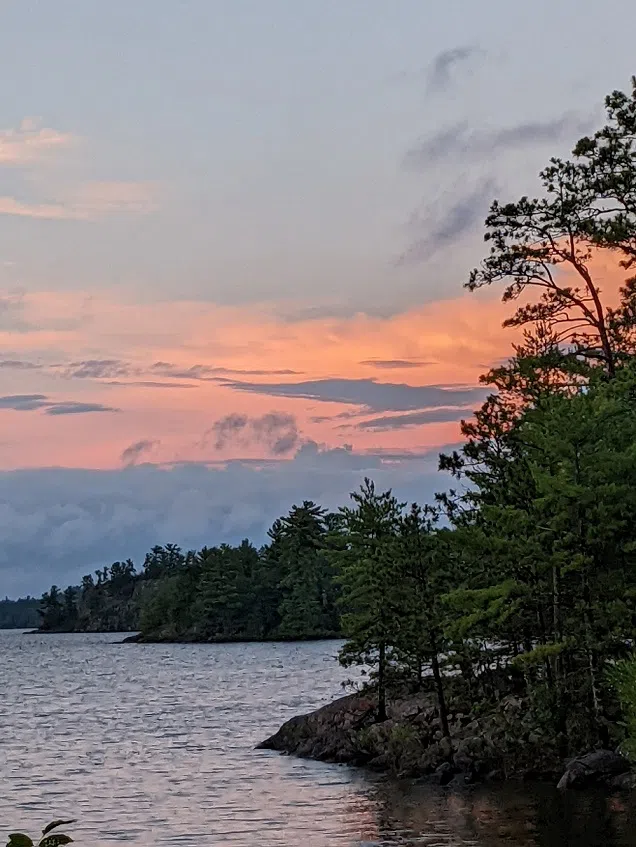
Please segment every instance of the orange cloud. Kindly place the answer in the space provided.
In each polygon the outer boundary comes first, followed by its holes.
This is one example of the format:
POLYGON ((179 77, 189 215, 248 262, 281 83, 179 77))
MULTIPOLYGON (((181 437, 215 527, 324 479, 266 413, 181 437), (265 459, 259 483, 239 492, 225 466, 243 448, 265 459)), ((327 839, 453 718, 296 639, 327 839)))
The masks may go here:
MULTIPOLYGON (((291 321, 278 316, 271 305, 236 307, 189 301, 139 303, 110 294, 44 292, 25 293, 0 310, 0 343, 10 364, 0 368, 0 395, 42 394, 59 403, 73 401, 122 409, 119 414, 69 415, 53 419, 42 411, 2 411, 0 424, 0 462, 8 466, 51 464, 104 467, 118 466, 120 456, 130 445, 151 440, 154 461, 224 460, 236 457, 259 458, 263 453, 263 442, 229 439, 219 447, 206 435, 217 421, 233 414, 257 420, 272 412, 294 417, 300 442, 307 439, 332 447, 353 444, 356 451, 389 453, 437 448, 460 439, 458 417, 478 403, 476 396, 458 390, 477 386, 479 375, 506 356, 521 333, 500 326, 512 309, 499 301, 501 289, 493 288, 422 306, 388 318, 360 315, 291 321), (453 386, 457 393, 452 404, 434 386, 453 386), (380 386, 380 403, 365 409, 365 398, 378 395, 374 386, 380 386), (434 413, 408 417, 408 412, 436 407, 434 413), (334 380, 328 390, 313 381, 334 380), (402 399, 392 406, 395 391, 402 399), (439 408, 453 406, 451 415, 439 408), (403 416, 397 424, 387 418, 403 416)), ((594 263, 595 276, 611 301, 625 274, 607 257, 594 263)))
POLYGON ((20 441, 3 458, 13 464, 42 464, 46 455, 56 464, 107 467, 117 464, 121 453, 130 445, 148 438, 159 443, 152 457, 159 461, 215 459, 262 456, 262 445, 229 443, 219 450, 204 435, 216 421, 232 413, 256 418, 273 411, 294 416, 302 438, 337 447, 351 442, 358 451, 420 450, 458 441, 459 423, 442 421, 398 429, 358 429, 356 424, 377 414, 352 403, 263 394, 238 390, 223 379, 256 383, 285 383, 335 378, 412 385, 476 385, 479 374, 509 351, 511 333, 500 328, 506 309, 493 297, 468 295, 427 306, 385 319, 362 316, 290 322, 278 318, 269 307, 242 309, 198 302, 133 303, 110 297, 51 292, 24 295, 20 302, 20 326, 13 330, 6 319, 0 342, 16 358, 38 364, 38 369, 1 370, 2 394, 43 393, 53 399, 100 403, 122 409, 120 415, 80 415, 52 420, 39 412, 0 413, 0 441, 15 442, 16 420, 20 420, 20 441), (92 362, 82 373, 96 373, 103 362, 105 378, 70 378, 70 370, 60 364, 92 362), (151 368, 157 362, 169 363, 178 377, 166 376, 167 370, 151 368), (369 363, 376 358, 389 365, 379 370, 369 363), (410 369, 399 368, 400 359, 417 363, 410 369), (121 371, 112 378, 111 367, 121 371))

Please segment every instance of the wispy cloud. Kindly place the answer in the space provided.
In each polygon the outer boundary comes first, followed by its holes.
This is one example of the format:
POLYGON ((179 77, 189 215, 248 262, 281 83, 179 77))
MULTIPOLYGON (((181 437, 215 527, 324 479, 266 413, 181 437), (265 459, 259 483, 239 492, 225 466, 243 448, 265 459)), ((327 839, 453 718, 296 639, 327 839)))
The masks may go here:
POLYGON ((159 187, 156 183, 133 181, 92 181, 81 184, 72 198, 72 206, 83 213, 87 219, 95 220, 110 214, 148 214, 155 211, 159 208, 159 187))
POLYGON ((528 121, 509 127, 480 129, 472 127, 466 120, 441 130, 418 143, 404 156, 404 166, 409 169, 421 170, 448 161, 479 159, 520 149, 570 138, 574 139, 581 133, 588 131, 593 124, 591 117, 573 113, 568 113, 558 118, 541 121, 528 121))
POLYGON ((84 211, 75 207, 52 203, 26 203, 9 196, 0 196, 0 215, 17 217, 21 217, 45 220, 85 220, 89 219, 84 211))
POLYGON ((43 410, 45 414, 53 416, 79 414, 97 412, 117 412, 121 410, 98 403, 71 401, 54 401, 42 394, 23 394, 19 395, 8 395, 0 396, 0 410, 27 411, 43 410))
POLYGON ((55 416, 80 414, 100 412, 120 412, 120 409, 99 403, 72 401, 65 401, 63 402, 50 404, 45 410, 45 414, 55 416))
POLYGON ((453 71, 460 65, 464 64, 473 59, 484 56, 486 51, 476 45, 464 45, 444 50, 435 57, 429 66, 427 76, 428 87, 431 92, 446 90, 452 81, 453 71))
POLYGON ((131 467, 137 464, 140 459, 151 454, 160 443, 157 439, 142 439, 133 443, 123 450, 120 456, 121 463, 126 467, 131 467))
POLYGON ((30 411, 42 408, 48 405, 48 401, 46 395, 36 394, 25 394, 21 395, 10 395, 0 396, 0 409, 5 409, 19 411, 30 411))
POLYGON ((42 127, 36 119, 28 118, 23 120, 18 128, 0 130, 0 165, 8 165, 12 166, 30 164, 41 160, 52 153, 72 147, 77 143, 78 139, 73 134, 60 132, 54 129, 42 127))
POLYGON ((446 408, 434 408, 406 414, 390 416, 384 416, 362 421, 354 425, 359 430, 386 431, 421 426, 433 423, 446 423, 453 422, 468 418, 472 415, 472 409, 468 407, 461 408, 453 407, 446 408))
POLYGON ((63 367, 63 375, 70 378, 88 379, 113 378, 130 375, 131 369, 129 364, 120 360, 114 359, 90 359, 92 360, 75 361, 63 367))
MULTIPOLYGON (((56 196, 31 197, 32 183, 23 181, 28 193, 26 197, 7 194, 0 196, 0 215, 55 221, 97 221, 111 215, 127 214, 146 215, 159 209, 159 187, 156 183, 122 180, 108 181, 90 180, 68 187, 56 196)), ((77 145, 79 139, 71 134, 44 127, 35 119, 25 119, 17 129, 0 130, 0 166, 19 166, 30 170, 41 169, 42 163, 77 145)))
POLYGON ((157 210, 158 206, 156 186, 144 183, 128 182, 119 182, 101 183, 87 183, 79 187, 76 191, 70 192, 68 198, 55 202, 25 202, 10 196, 0 196, 0 215, 46 220, 94 222, 114 214, 148 214, 157 210))
POLYGON ((415 369, 431 364, 428 362, 424 361, 397 359, 379 360, 370 359, 359 362, 362 365, 367 366, 382 370, 415 369))
POLYGON ((402 265, 426 261, 441 250, 446 249, 459 241, 478 225, 483 223, 489 205, 498 190, 498 185, 494 179, 490 178, 484 180, 463 194, 443 198, 441 202, 413 214, 407 228, 416 236, 412 243, 397 262, 402 265))
POLYGON ((163 389, 191 389, 199 387, 195 384, 172 381, 167 382, 150 380, 131 380, 127 381, 117 380, 108 380, 105 384, 113 386, 128 387, 158 388, 163 389))
POLYGON ((461 386, 425 385, 417 386, 392 383, 379 383, 372 379, 324 379, 294 383, 274 383, 266 384, 235 381, 229 384, 233 389, 272 396, 298 398, 355 405, 374 411, 401 411, 421 409, 425 407, 447 406, 478 402, 484 397, 484 390, 480 388, 469 388, 461 386))
POLYGON ((0 360, 0 370, 37 370, 41 369, 41 365, 28 361, 13 359, 6 359, 4 360, 0 360))
POLYGON ((203 381, 217 381, 219 376, 226 375, 256 376, 297 375, 298 371, 287 369, 241 369, 197 364, 184 367, 165 362, 156 362, 151 366, 150 370, 165 377, 180 379, 187 379, 203 381))

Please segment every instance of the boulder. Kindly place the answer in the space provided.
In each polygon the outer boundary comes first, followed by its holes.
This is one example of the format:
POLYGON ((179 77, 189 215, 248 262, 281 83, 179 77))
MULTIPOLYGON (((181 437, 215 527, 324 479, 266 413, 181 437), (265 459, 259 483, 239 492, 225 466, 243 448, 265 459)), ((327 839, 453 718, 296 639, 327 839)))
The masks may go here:
POLYGON ((558 783, 558 789, 578 788, 587 786, 594 783, 602 782, 609 783, 613 779, 628 772, 631 768, 628 760, 618 752, 607 750, 597 750, 571 760, 566 766, 566 770, 558 783))
POLYGON ((454 766, 449 762, 444 762, 436 768, 432 777, 433 781, 441 786, 448 785, 453 779, 456 772, 454 766))
POLYGON ((616 790, 626 791, 630 791, 636 788, 636 776, 632 771, 626 772, 613 777, 609 781, 609 787, 616 790))

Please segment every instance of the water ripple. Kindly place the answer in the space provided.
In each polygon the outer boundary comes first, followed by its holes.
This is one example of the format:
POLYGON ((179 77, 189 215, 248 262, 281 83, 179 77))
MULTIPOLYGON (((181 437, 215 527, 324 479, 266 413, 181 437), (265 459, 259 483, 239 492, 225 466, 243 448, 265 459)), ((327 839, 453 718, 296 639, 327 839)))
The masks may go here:
POLYGON ((313 709, 341 694, 341 682, 348 676, 333 659, 340 644, 120 645, 113 636, 30 636, 0 631, 0 835, 18 827, 35 831, 56 816, 78 819, 73 835, 88 847, 205 845, 211 847, 396 847, 454 847, 516 845, 628 845, 636 842, 634 807, 613 807, 608 817, 607 797, 576 805, 551 793, 546 798, 524 791, 437 792, 412 784, 395 784, 352 769, 279 756, 253 747, 293 714, 313 709))

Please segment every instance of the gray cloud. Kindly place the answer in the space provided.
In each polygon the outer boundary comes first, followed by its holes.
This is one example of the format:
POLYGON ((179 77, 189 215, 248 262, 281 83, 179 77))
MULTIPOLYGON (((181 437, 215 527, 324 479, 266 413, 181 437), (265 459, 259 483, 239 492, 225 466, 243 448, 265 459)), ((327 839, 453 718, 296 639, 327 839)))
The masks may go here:
POLYGON ((64 370, 64 375, 70 378, 89 379, 113 378, 130 375, 131 371, 130 366, 126 363, 119 360, 111 359, 102 359, 98 360, 88 360, 70 363, 64 370))
POLYGON ((222 449, 227 445, 236 440, 236 437, 244 432, 248 425, 249 420, 248 416, 236 413, 231 413, 216 421, 208 432, 215 434, 215 440, 214 445, 216 449, 222 449))
POLYGON ((48 399, 45 395, 37 394, 27 394, 23 395, 10 395, 0 396, 0 409, 7 409, 19 411, 29 411, 39 409, 49 405, 48 399))
POLYGON ((280 456, 288 453, 298 445, 299 439, 299 432, 295 416, 287 413, 272 412, 252 420, 251 425, 257 441, 265 444, 271 451, 274 456, 280 456))
MULTIPOLYGON (((70 379, 107 380, 110 385, 169 388, 174 387, 196 387, 185 382, 174 382, 180 380, 223 382, 230 376, 286 376, 299 375, 298 371, 287 369, 259 369, 245 370, 196 364, 190 367, 182 368, 166 362, 156 362, 148 367, 136 365, 117 359, 92 359, 47 365, 16 359, 0 360, 0 369, 27 370, 45 370, 56 376, 61 376, 70 379), (138 379, 144 375, 164 377, 164 379, 138 379)), ((0 298, 0 317, 2 313, 2 302, 0 298)))
POLYGON ((116 380, 110 380, 104 384, 116 386, 131 387, 165 388, 171 389, 178 388, 196 388, 199 387, 193 384, 179 382, 167 382, 147 380, 126 381, 116 380))
POLYGON ((459 421, 471 417, 472 409, 468 407, 460 408, 440 408, 426 409, 416 412, 399 415, 378 417, 355 424, 355 428, 365 430, 382 431, 400 429, 432 423, 442 423, 459 421))
POLYGON ((151 366, 150 370, 165 377, 206 381, 217 381, 218 377, 224 375, 262 376, 283 375, 298 375, 297 371, 288 369, 266 370, 244 370, 210 366, 198 364, 186 368, 182 368, 166 362, 156 362, 151 366))
POLYGON ((282 397, 292 397, 320 401, 345 403, 362 407, 370 411, 382 412, 387 411, 408 411, 431 407, 464 405, 481 402, 485 395, 484 389, 459 386, 427 385, 417 386, 392 383, 379 383, 372 379, 325 379, 292 383, 255 383, 236 381, 226 383, 232 388, 258 394, 282 397))
POLYGON ((62 401, 64 402, 47 404, 45 415, 57 416, 101 412, 120 412, 121 410, 114 407, 107 406, 100 403, 83 402, 73 401, 62 401))
POLYGON ((214 445, 217 450, 222 449, 229 444, 240 444, 244 446, 251 444, 258 444, 264 446, 273 456, 281 456, 288 453, 299 445, 300 435, 295 416, 287 413, 277 412, 271 412, 259 417, 249 417, 243 414, 232 413, 216 421, 204 437, 204 445, 209 435, 214 435, 214 445))
POLYGON ((474 129, 466 120, 441 130, 422 141, 407 153, 404 158, 405 167, 419 170, 448 161, 488 158, 510 151, 540 144, 557 142, 564 139, 574 138, 592 128, 592 121, 590 117, 569 113, 558 118, 544 121, 530 121, 510 127, 490 129, 474 129))
POLYGON ((361 365, 372 367, 379 369, 406 369, 417 368, 431 364, 431 362, 399 359, 394 359, 392 360, 365 360, 360 362, 361 365))
POLYGON ((20 411, 31 411, 43 409, 46 415, 64 415, 97 412, 116 412, 120 410, 97 403, 89 403, 73 401, 52 401, 46 395, 38 394, 30 394, 26 395, 7 395, 0 397, 0 409, 20 411))
POLYGON ((126 447, 120 455, 120 460, 124 466, 129 467, 134 466, 143 457, 151 453, 160 442, 152 439, 142 439, 126 447))
POLYGON ((452 72, 457 66, 477 57, 485 55, 485 50, 473 45, 465 45, 444 50, 437 55, 429 66, 427 76, 429 90, 435 92, 447 89, 452 81, 452 72))
POLYGON ((317 415, 310 418, 311 422, 315 423, 319 423, 341 419, 350 419, 358 417, 365 412, 357 411, 344 411, 334 415, 317 415))
POLYGON ((26 361, 13 359, 6 359, 4 360, 0 360, 0 369, 15 370, 36 370, 41 369, 41 365, 26 361))
POLYGON ((412 264, 428 260, 438 252, 455 244, 483 222, 490 204, 498 189, 497 183, 492 179, 485 179, 471 190, 461 196, 453 198, 446 206, 439 204, 414 214, 409 223, 409 229, 415 233, 420 233, 398 261, 400 265, 412 264))
POLYGON ((218 467, 195 464, 160 467, 145 463, 117 470, 47 469, 0 472, 0 596, 40 592, 55 582, 60 585, 79 581, 81 575, 111 562, 132 556, 139 564, 146 550, 156 543, 176 542, 187 548, 226 542, 235 543, 248 536, 258 545, 266 540, 266 531, 276 517, 287 512, 293 503, 310 498, 330 509, 346 504, 350 492, 358 487, 365 475, 374 478, 379 489, 393 488, 400 499, 426 501, 449 484, 447 476, 437 473, 437 450, 421 456, 360 455, 347 446, 328 451, 311 442, 302 446, 291 460, 272 462, 230 462, 218 467))

